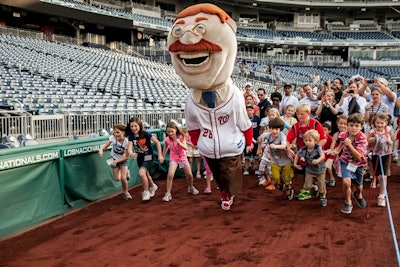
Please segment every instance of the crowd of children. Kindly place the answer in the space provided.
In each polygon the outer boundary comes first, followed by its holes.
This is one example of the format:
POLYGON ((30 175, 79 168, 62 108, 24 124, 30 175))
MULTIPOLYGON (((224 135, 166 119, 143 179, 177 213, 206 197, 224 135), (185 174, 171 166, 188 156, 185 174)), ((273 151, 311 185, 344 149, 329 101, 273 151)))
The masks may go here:
MULTIPOLYGON (((324 93, 322 103, 317 110, 317 115, 323 115, 329 119, 335 118, 334 122, 324 119, 325 123, 320 123, 319 118, 311 118, 311 106, 306 103, 301 103, 296 107, 289 105, 282 107, 283 114, 280 115, 278 109, 271 105, 266 108, 264 116, 260 119, 259 127, 253 126, 258 146, 257 153, 244 153, 244 175, 248 175, 252 161, 261 158, 259 165, 253 164, 254 172, 258 177, 258 183, 271 192, 277 188, 283 192, 283 199, 290 200, 294 198, 294 189, 291 183, 295 172, 304 175, 304 184, 295 198, 299 201, 319 197, 321 206, 325 207, 328 203, 327 187, 336 187, 336 177, 341 177, 344 197, 344 204, 340 212, 350 214, 353 208, 352 199, 360 208, 364 208, 368 205, 363 195, 364 176, 367 169, 373 179, 370 184, 373 189, 379 185, 379 192, 377 204, 380 208, 386 206, 385 186, 387 185, 387 177, 390 173, 391 154, 394 141, 400 139, 400 129, 391 136, 391 117, 388 113, 387 105, 380 103, 381 90, 376 88, 371 90, 372 101, 365 106, 366 114, 355 112, 344 115, 340 115, 335 105, 334 94, 332 90, 328 90, 324 93)), ((346 98, 351 92, 348 88, 344 94, 346 98)), ((249 113, 249 117, 255 125, 255 118, 249 113)), ((355 104, 357 110, 360 110, 359 104, 355 104)), ((354 110, 354 104, 349 104, 354 110)))
POLYGON ((128 183, 130 176, 128 165, 130 158, 134 159, 137 163, 139 169, 138 174, 142 184, 143 190, 141 194, 142 201, 149 201, 155 194, 158 188, 150 174, 150 167, 152 166, 155 156, 152 144, 153 143, 157 150, 158 160, 162 165, 169 150, 169 161, 166 184, 166 192, 161 201, 168 202, 172 200, 172 186, 175 173, 178 168, 182 169, 186 175, 188 186, 187 190, 188 194, 196 195, 200 193, 193 184, 193 178, 194 176, 192 172, 193 158, 196 160, 196 178, 201 179, 201 161, 203 161, 206 184, 203 194, 210 194, 212 191, 211 186, 212 174, 204 157, 201 157, 196 148, 190 141, 189 135, 174 122, 169 122, 166 127, 166 134, 163 150, 160 142, 157 137, 149 132, 144 130, 141 118, 134 117, 129 120, 128 125, 118 124, 113 127, 113 133, 104 145, 100 148, 98 154, 102 158, 105 150, 112 144, 111 154, 111 158, 107 160, 107 164, 111 166, 116 181, 121 181, 123 194, 122 195, 125 200, 131 200, 132 197, 128 190, 128 183))

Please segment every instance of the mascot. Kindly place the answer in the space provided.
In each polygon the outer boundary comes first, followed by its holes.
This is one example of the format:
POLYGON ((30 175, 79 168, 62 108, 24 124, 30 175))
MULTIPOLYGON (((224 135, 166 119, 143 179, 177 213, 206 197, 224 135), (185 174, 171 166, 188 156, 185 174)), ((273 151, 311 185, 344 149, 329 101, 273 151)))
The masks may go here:
POLYGON ((189 6, 178 14, 168 35, 168 47, 176 72, 190 89, 185 108, 186 125, 193 143, 206 159, 221 192, 221 208, 228 211, 233 203, 234 196, 242 190, 242 154, 245 149, 252 150, 252 126, 246 112, 243 95, 233 83, 230 77, 232 73, 237 51, 236 30, 236 24, 225 11, 214 5, 205 3, 189 6))

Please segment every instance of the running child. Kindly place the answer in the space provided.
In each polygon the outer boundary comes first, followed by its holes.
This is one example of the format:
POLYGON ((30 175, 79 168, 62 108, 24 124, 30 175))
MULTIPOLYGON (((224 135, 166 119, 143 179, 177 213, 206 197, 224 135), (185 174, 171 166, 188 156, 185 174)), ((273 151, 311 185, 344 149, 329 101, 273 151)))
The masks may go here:
POLYGON ((297 121, 298 120, 294 117, 295 115, 296 110, 294 106, 290 104, 288 105, 283 107, 283 111, 284 113, 281 117, 282 120, 289 125, 289 127, 287 130, 286 127, 283 131, 284 134, 288 134, 287 133, 290 127, 296 123, 297 121))
POLYGON ((294 167, 300 170, 304 167, 298 163, 301 161, 305 163, 305 181, 302 189, 299 194, 296 198, 299 200, 304 200, 312 198, 310 190, 314 187, 314 191, 317 192, 320 197, 320 205, 323 207, 327 206, 326 189, 326 184, 325 180, 326 168, 324 160, 325 157, 322 148, 318 143, 320 140, 320 136, 317 130, 312 129, 305 132, 303 138, 305 146, 301 148, 295 156, 294 161, 294 167), (317 188, 315 188, 314 179, 315 179, 317 184, 317 188))
POLYGON ((187 148, 185 136, 181 129, 173 122, 169 122, 166 127, 166 132, 167 136, 164 140, 164 147, 162 155, 164 159, 168 150, 170 151, 170 160, 167 177, 166 188, 166 192, 162 200, 165 202, 169 202, 172 198, 171 192, 172 188, 173 180, 175 173, 178 167, 183 169, 188 181, 188 187, 187 192, 190 194, 196 195, 200 192, 193 186, 193 176, 191 168, 185 151, 187 148))
POLYGON ((328 176, 327 185, 330 187, 334 187, 336 183, 335 176, 334 178, 333 172, 333 168, 335 161, 336 163, 338 159, 338 155, 336 152, 336 148, 340 146, 340 141, 338 138, 338 134, 341 132, 346 132, 347 130, 347 122, 348 116, 344 115, 338 115, 337 120, 338 132, 334 133, 333 137, 332 135, 332 140, 330 148, 326 153, 327 157, 326 164, 327 170, 331 169, 332 171, 332 176, 330 176, 329 170, 328 172, 329 178, 328 176))
MULTIPOLYGON (((259 146, 257 153, 259 155, 264 157, 262 158, 269 157, 270 162, 271 176, 266 175, 266 179, 262 184, 268 190, 275 190, 275 184, 279 184, 279 189, 284 192, 284 199, 289 200, 293 199, 294 190, 292 188, 292 179, 294 176, 291 161, 286 152, 286 136, 281 132, 284 126, 283 120, 279 118, 274 118, 269 121, 268 129, 269 127, 269 132, 263 133, 258 140, 259 146), (264 147, 264 154, 263 150, 264 147)), ((265 159, 263 164, 269 164, 265 159)), ((264 172, 265 168, 262 169, 264 172)))
POLYGON ((123 192, 123 197, 126 201, 132 199, 132 197, 128 191, 128 172, 129 174, 128 165, 129 154, 128 149, 128 141, 125 136, 126 132, 126 125, 118 124, 113 126, 113 134, 109 136, 109 138, 105 144, 100 149, 98 153, 101 158, 103 157, 104 151, 112 144, 111 155, 111 159, 107 160, 107 162, 112 168, 115 181, 121 181, 122 188, 123 192))
POLYGON ((362 131, 364 120, 363 115, 359 113, 354 113, 349 116, 347 122, 347 131, 338 134, 338 139, 340 143, 339 147, 334 150, 337 155, 341 150, 341 154, 338 161, 337 172, 338 176, 342 178, 345 197, 344 207, 341 209, 342 213, 349 214, 352 212, 353 207, 351 197, 353 196, 356 202, 360 208, 364 208, 368 205, 363 197, 363 177, 364 169, 367 164, 367 159, 366 155, 367 147, 367 139, 365 135, 362 131), (353 188, 356 190, 352 192, 353 188))
MULTIPOLYGON (((392 141, 389 130, 387 132, 387 126, 390 121, 390 117, 388 114, 381 112, 377 112, 372 121, 373 128, 367 133, 367 138, 371 154, 372 152, 372 158, 373 176, 377 178, 377 182, 380 186, 379 185, 378 207, 386 207, 385 193, 385 189, 384 184, 387 188, 387 175, 389 171, 390 166, 393 141, 392 141), (381 181, 383 177, 384 181, 381 181), (381 162, 380 159, 380 154, 381 156, 381 162)), ((373 184, 370 186, 374 186, 373 184)))
POLYGON ((154 159, 153 149, 151 143, 152 141, 156 146, 158 154, 158 161, 163 164, 164 160, 162 153, 161 145, 158 139, 150 133, 143 129, 143 124, 139 117, 129 119, 128 128, 129 132, 128 137, 129 145, 128 149, 131 158, 137 159, 137 162, 139 169, 138 175, 141 180, 144 191, 142 193, 142 201, 147 201, 154 196, 156 191, 158 187, 153 181, 152 177, 150 176, 149 169, 151 166, 154 159))
POLYGON ((244 161, 245 159, 244 170, 243 175, 249 175, 249 171, 252 164, 251 162, 253 161, 253 169, 255 173, 255 175, 258 175, 259 158, 256 153, 257 149, 257 143, 255 140, 258 138, 259 134, 259 128, 260 118, 256 115, 253 114, 253 105, 248 105, 250 106, 246 106, 246 108, 247 114, 252 124, 253 132, 253 140, 254 146, 253 150, 249 151, 244 151, 244 161))

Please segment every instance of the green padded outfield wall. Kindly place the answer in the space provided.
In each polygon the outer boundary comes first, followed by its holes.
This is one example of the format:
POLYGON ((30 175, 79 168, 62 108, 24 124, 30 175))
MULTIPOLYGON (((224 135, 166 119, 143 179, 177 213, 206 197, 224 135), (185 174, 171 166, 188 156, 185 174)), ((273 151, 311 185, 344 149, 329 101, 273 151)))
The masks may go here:
MULTIPOLYGON (((120 182, 116 182, 113 177, 112 169, 105 162, 110 156, 110 149, 105 152, 102 159, 97 155, 101 146, 105 144, 108 137, 97 137, 95 138, 87 138, 64 142, 9 149, 0 149, 0 240, 12 236, 36 226, 51 218, 68 213, 73 210, 84 206, 94 201, 117 194, 122 191, 120 182)), ((169 161, 169 152, 164 163, 160 164, 158 160, 154 161, 150 171, 154 178, 161 176, 166 177, 169 161)), ((129 159, 129 168, 131 175, 129 187, 136 185, 141 182, 137 174, 139 169, 135 160, 129 159)), ((150 130, 152 134, 156 135, 159 140, 163 141, 166 130, 150 130)), ((175 177, 184 177, 184 171, 177 170, 175 177)), ((157 157, 157 151, 153 143, 153 148, 157 157)))
MULTIPOLYGON (((50 218, 67 213, 75 208, 80 207, 93 201, 121 192, 121 184, 114 181, 111 168, 105 162, 110 156, 110 149, 105 152, 103 158, 99 157, 97 153, 99 149, 106 141, 107 137, 94 138, 71 141, 54 144, 38 145, 34 146, 0 150, 0 239, 11 236, 35 226, 50 218)), ((137 165, 135 160, 130 159, 129 168, 132 176, 129 182, 129 186, 137 185, 140 181, 137 175, 137 165)))

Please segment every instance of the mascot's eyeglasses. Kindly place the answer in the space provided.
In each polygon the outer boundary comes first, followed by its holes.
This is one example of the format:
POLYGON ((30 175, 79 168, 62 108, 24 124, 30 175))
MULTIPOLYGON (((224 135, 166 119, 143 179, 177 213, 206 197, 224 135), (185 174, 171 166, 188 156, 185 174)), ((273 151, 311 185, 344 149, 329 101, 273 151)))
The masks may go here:
POLYGON ((206 27, 204 24, 200 23, 199 24, 192 26, 194 27, 190 30, 184 30, 179 26, 181 25, 175 25, 172 30, 171 33, 173 37, 178 38, 185 34, 187 32, 191 32, 196 35, 204 35, 206 32, 206 27))

